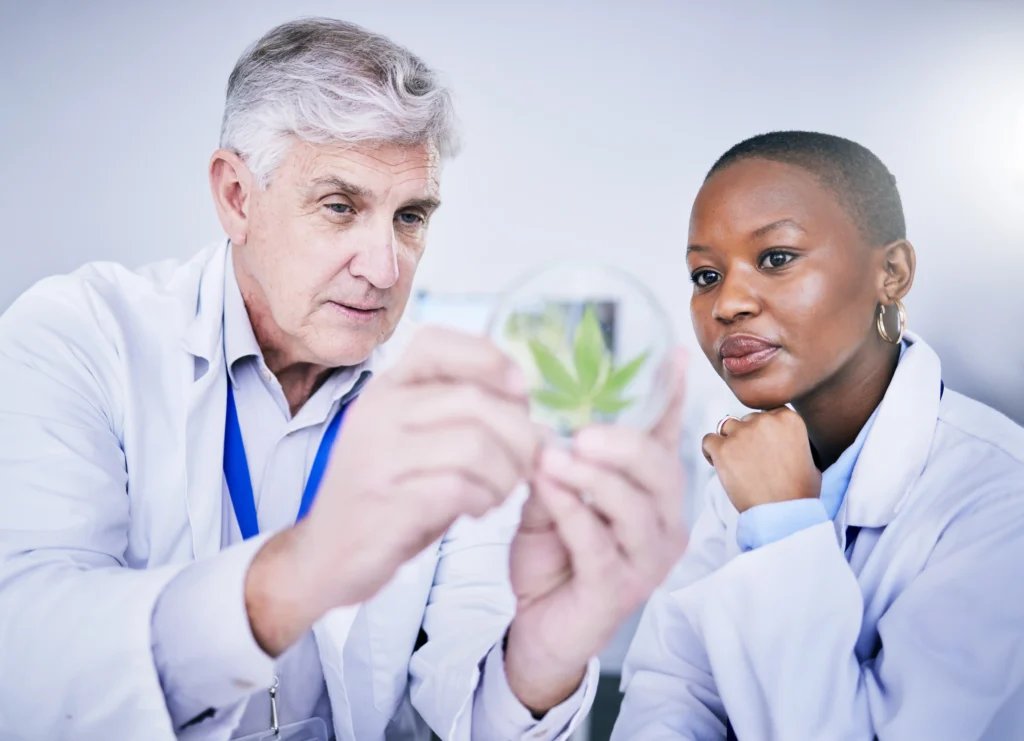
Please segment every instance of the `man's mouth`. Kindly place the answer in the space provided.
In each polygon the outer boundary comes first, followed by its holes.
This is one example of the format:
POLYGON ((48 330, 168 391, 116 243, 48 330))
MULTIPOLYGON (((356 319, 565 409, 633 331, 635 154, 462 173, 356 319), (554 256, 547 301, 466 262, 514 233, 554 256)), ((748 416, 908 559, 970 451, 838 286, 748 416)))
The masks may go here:
POLYGON ((367 322, 371 321, 384 311, 383 307, 377 305, 354 303, 346 303, 330 301, 328 303, 335 311, 349 319, 361 322, 367 322))

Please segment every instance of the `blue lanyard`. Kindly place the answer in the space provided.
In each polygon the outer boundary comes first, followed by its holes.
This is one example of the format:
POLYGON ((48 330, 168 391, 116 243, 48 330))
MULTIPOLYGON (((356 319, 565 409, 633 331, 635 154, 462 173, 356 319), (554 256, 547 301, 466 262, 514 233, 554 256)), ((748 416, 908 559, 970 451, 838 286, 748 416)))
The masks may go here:
MULTIPOLYGON (((260 533, 254 495, 231 383, 229 378, 228 385, 223 466, 231 500, 243 539, 248 539, 260 533)), ((301 520, 308 512, 314 500, 326 467, 332 447, 339 431, 347 407, 345 403, 326 427, 305 486, 296 520, 301 520)))

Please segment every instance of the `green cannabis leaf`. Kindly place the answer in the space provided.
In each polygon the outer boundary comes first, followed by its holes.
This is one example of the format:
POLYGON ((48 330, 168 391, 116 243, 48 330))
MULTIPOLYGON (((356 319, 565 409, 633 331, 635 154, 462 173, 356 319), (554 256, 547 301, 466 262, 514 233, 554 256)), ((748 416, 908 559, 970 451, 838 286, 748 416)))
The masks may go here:
POLYGON ((572 353, 573 368, 569 369, 552 349, 535 339, 528 340, 528 348, 547 387, 533 391, 532 397, 539 404, 572 417, 577 427, 590 423, 595 412, 605 415, 617 414, 634 403, 635 399, 622 398, 622 393, 635 377, 648 358, 650 352, 645 352, 617 368, 605 343, 598 318, 592 306, 588 306, 574 334, 572 353))
POLYGON ((593 307, 588 306, 582 319, 576 329, 574 340, 574 356, 579 392, 586 394, 594 389, 610 360, 610 356, 607 350, 600 325, 593 307))

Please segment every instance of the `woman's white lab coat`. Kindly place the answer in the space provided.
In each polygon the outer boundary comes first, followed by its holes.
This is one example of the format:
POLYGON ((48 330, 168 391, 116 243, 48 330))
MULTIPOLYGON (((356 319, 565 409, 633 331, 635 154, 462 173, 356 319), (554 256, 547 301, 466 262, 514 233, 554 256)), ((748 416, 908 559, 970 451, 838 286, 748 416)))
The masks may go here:
MULTIPOLYGON (((182 265, 167 263, 134 274, 116 265, 92 265, 72 275, 44 280, 17 301, 0 321, 0 740, 106 739, 167 740, 175 739, 152 653, 150 623, 155 601, 169 580, 193 560, 216 555, 221 547, 222 467, 226 390, 222 335, 225 248, 221 245, 182 265)), ((513 505, 483 520, 459 522, 444 539, 404 566, 390 584, 353 617, 344 609, 330 613, 314 627, 339 739, 379 740, 410 687, 413 705, 432 725, 466 741, 479 663, 502 636, 515 608, 507 579, 508 547, 519 513, 513 505), (411 658, 422 624, 431 639, 411 658)), ((240 704, 201 724, 203 738, 228 738, 244 707, 240 704)), ((375 369, 387 364, 398 338, 376 357, 375 369)))
POLYGON ((667 583, 650 602, 625 662, 623 684, 626 694, 613 738, 619 741, 724 739, 727 717, 740 741, 928 741, 1024 738, 1024 452, 1024 430, 996 412, 947 388, 940 397, 940 361, 925 343, 912 337, 861 453, 836 522, 821 524, 744 554, 736 544, 737 513, 716 478, 710 483, 706 509, 696 524, 689 550, 667 583), (847 528, 860 528, 847 559, 847 528))

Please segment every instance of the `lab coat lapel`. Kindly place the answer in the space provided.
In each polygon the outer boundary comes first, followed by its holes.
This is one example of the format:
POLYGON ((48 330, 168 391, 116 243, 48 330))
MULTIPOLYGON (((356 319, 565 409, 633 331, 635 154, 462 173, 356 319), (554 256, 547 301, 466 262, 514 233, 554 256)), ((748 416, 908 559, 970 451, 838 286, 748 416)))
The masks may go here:
POLYGON ((908 333, 906 338, 909 344, 880 406, 878 414, 856 464, 838 522, 843 529, 847 526, 870 528, 884 527, 892 521, 926 465, 937 422, 940 398, 941 366, 938 356, 925 342, 908 333))
POLYGON ((226 242, 204 254, 198 274, 181 283, 181 300, 192 312, 182 336, 182 344, 188 353, 183 368, 186 401, 182 411, 185 416, 186 449, 186 491, 188 515, 192 534, 194 556, 198 559, 215 555, 221 547, 223 480, 223 451, 227 382, 223 351, 223 308, 227 246, 226 242))
POLYGON ((411 617, 422 618, 433 581, 441 541, 437 541, 401 567, 391 581, 365 606, 371 658, 375 656, 372 667, 374 704, 381 713, 390 714, 399 700, 407 674, 394 671, 395 658, 399 656, 406 664, 415 647, 418 631, 406 629, 411 617), (407 646, 401 642, 408 638, 407 646))
POLYGON ((408 674, 408 661, 415 647, 415 623, 421 620, 432 583, 440 540, 402 566, 392 580, 368 602, 358 606, 332 610, 314 628, 325 678, 330 696, 335 729, 339 740, 378 738, 401 698, 408 674), (369 702, 377 709, 377 713, 369 712, 369 702), (380 727, 374 725, 379 719, 380 727))
POLYGON ((349 694, 347 690, 343 658, 345 645, 361 606, 357 605, 335 609, 329 612, 314 625, 314 632, 330 701, 335 734, 340 741, 346 741, 357 738, 353 726, 353 716, 349 694))

